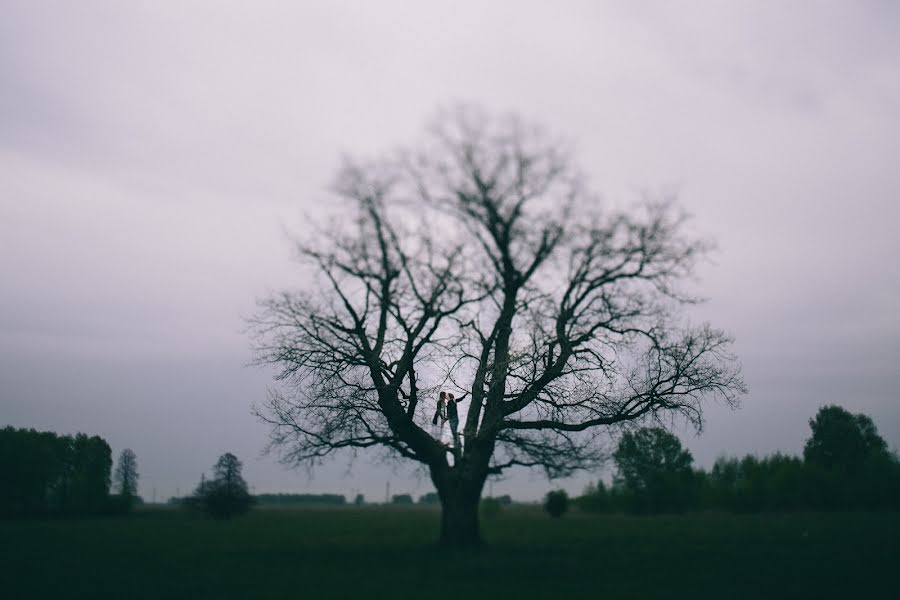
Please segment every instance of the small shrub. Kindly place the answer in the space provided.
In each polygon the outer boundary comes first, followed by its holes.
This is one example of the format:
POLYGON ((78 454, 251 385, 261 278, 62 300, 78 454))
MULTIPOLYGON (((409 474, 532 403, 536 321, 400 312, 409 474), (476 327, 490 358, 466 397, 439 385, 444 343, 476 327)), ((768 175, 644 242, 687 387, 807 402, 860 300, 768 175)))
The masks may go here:
POLYGON ((552 517, 557 518, 562 516, 568 510, 568 494, 563 490, 555 490, 547 493, 544 504, 545 511, 552 517))

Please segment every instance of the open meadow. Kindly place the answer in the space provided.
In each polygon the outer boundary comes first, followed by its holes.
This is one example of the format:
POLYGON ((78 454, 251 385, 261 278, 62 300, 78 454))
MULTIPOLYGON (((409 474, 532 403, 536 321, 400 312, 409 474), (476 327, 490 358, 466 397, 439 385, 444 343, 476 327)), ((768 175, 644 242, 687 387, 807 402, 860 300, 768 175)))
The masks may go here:
POLYGON ((897 597, 900 550, 900 513, 809 513, 774 515, 699 514, 658 517, 598 516, 575 512, 552 520, 535 507, 515 506, 482 523, 488 549, 468 554, 443 553, 434 544, 439 528, 439 511, 426 508, 259 509, 243 518, 219 522, 175 510, 145 509, 125 518, 63 519, 0 522, 0 588, 7 599, 46 598, 545 598, 858 598, 897 597))

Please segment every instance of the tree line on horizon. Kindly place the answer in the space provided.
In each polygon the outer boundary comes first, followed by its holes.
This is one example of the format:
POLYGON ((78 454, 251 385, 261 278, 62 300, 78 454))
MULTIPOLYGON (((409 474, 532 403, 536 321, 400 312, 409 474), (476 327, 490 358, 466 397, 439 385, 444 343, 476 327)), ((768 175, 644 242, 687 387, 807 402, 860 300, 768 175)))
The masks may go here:
MULTIPOLYGON (((413 505, 439 506, 440 502, 438 494, 434 492, 428 492, 415 499, 411 493, 392 494, 387 502, 368 502, 363 494, 357 493, 351 502, 346 495, 334 493, 263 493, 253 495, 254 504, 260 506, 288 506, 292 507, 313 506, 348 506, 381 505, 385 504, 406 506, 413 505)), ((509 505, 513 503, 511 496, 503 495, 495 498, 483 497, 484 501, 495 501, 501 505, 509 505)), ((173 497, 169 500, 169 504, 176 505, 184 503, 186 498, 173 497)))
POLYGON ((293 506, 316 505, 343 506, 348 504, 346 496, 341 494, 327 493, 318 494, 312 493, 265 493, 252 496, 258 505, 277 506, 293 506))
POLYGON ((600 480, 576 500, 582 510, 593 512, 623 512, 633 514, 677 513, 692 510, 725 510, 735 512, 785 512, 801 510, 865 510, 900 509, 900 459, 889 448, 869 416, 850 412, 836 405, 821 407, 810 423, 811 433, 805 444, 802 457, 776 453, 768 456, 720 457, 709 471, 693 467, 693 457, 676 436, 663 428, 647 427, 627 432, 622 437, 614 454, 617 470, 610 486, 600 480))
MULTIPOLYGON (((709 471, 694 467, 692 455, 674 434, 660 427, 645 427, 624 432, 613 455, 617 469, 610 485, 600 480, 574 501, 577 506, 586 512, 642 514, 678 513, 695 510, 725 510, 735 512, 751 512, 813 510, 900 510, 900 460, 879 434, 871 418, 833 405, 822 407, 810 422, 811 433, 805 444, 802 457, 777 453, 768 456, 720 457, 709 471)), ((102 438, 81 433, 74 436, 9 427, 0 430, 0 517, 123 514, 142 501, 137 492, 137 459, 132 449, 123 449, 113 473, 110 445, 102 438)), ((219 519, 246 513, 254 505, 347 505, 345 496, 337 494, 250 494, 241 473, 242 464, 233 454, 225 453, 215 465, 212 478, 203 477, 192 495, 169 502, 219 519)), ((395 494, 389 503, 409 506, 415 503, 410 494, 395 494)), ((434 491, 419 497, 417 504, 437 504, 438 495, 434 491)), ((483 499, 483 503, 502 505, 513 503, 509 496, 483 499)), ((352 503, 358 506, 366 502, 360 493, 352 503)), ((561 500, 559 514, 565 512, 566 499, 561 500)))
MULTIPOLYGON (((0 429, 0 518, 12 518, 58 516, 84 516, 129 513, 134 506, 143 502, 138 493, 137 455, 128 447, 121 452, 114 471, 111 448, 103 438, 79 433, 73 436, 8 426, 0 429)), ((207 480, 204 476, 192 495, 180 500, 184 506, 215 518, 226 518, 245 513, 254 503, 241 472, 242 464, 232 453, 226 453, 221 456, 213 468, 213 477, 207 480)))
POLYGON ((59 515, 76 516, 127 512, 140 499, 137 493, 137 464, 134 452, 127 448, 121 453, 116 470, 112 471, 112 455, 110 445, 100 437, 79 433, 73 436, 8 426, 0 430, 0 518, 59 515), (116 484, 117 494, 110 494, 111 483, 116 484))

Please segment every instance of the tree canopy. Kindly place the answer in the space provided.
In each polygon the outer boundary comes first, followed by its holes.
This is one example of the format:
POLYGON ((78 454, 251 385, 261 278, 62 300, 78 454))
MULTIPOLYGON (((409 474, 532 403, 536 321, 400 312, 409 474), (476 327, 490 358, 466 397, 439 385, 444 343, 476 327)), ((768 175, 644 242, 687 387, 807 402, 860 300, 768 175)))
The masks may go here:
POLYGON ((688 504, 693 475, 692 466, 693 458, 690 452, 682 447, 680 440, 673 434, 659 427, 650 427, 627 432, 622 436, 614 456, 618 469, 618 475, 637 512, 655 512, 684 509, 688 504))
POLYGON ((806 461, 828 468, 860 469, 867 461, 887 455, 888 449, 885 440, 880 436, 874 423, 869 416, 862 414, 853 414, 840 406, 830 405, 821 408, 810 422, 811 434, 804 447, 804 457, 806 461))

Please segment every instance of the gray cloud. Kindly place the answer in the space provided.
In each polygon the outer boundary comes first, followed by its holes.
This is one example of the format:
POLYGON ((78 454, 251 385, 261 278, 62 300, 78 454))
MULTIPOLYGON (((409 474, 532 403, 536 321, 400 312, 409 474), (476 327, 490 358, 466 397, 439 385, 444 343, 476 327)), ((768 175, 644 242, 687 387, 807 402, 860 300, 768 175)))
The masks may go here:
MULTIPOLYGON (((696 231, 716 236, 721 250, 700 270, 696 291, 712 299, 693 314, 734 332, 751 391, 741 412, 712 409, 703 436, 684 435, 700 461, 707 465, 721 452, 800 451, 808 417, 823 403, 837 402, 872 415, 892 446, 900 445, 898 398, 900 349, 898 206, 900 138, 900 15, 895 3, 561 3, 354 3, 72 2, 6 2, 0 28, 0 367, 0 420, 20 426, 100 433, 119 449, 132 445, 141 461, 145 496, 155 484, 161 497, 190 487, 223 450, 233 450, 248 461, 248 476, 258 489, 352 490, 380 497, 385 479, 394 478, 393 489, 427 489, 426 483, 362 459, 348 479, 342 462, 323 468, 310 483, 257 456, 267 432, 249 416, 248 405, 264 393, 268 375, 241 367, 250 358, 240 318, 266 290, 298 283, 283 229, 304 232, 304 214, 318 214, 341 153, 370 156, 414 139, 435 108, 461 99, 521 113, 574 140, 580 162, 607 203, 631 202, 644 190, 676 190, 695 218, 696 231)), ((534 498, 547 487, 538 476, 523 473, 496 485, 496 490, 534 498)), ((578 491, 584 477, 566 483, 578 491)))

